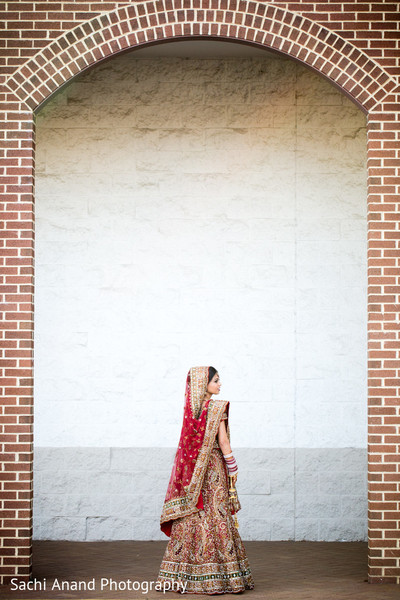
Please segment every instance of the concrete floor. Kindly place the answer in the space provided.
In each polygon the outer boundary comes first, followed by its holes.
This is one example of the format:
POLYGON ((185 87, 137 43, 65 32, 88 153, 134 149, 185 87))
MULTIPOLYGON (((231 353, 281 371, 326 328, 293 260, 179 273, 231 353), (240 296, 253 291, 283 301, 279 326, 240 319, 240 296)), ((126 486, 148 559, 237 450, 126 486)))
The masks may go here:
MULTIPOLYGON (((393 584, 367 584, 367 544, 363 542, 306 542, 276 541, 272 542, 245 542, 246 547, 255 582, 255 589, 239 595, 250 600, 400 600, 400 586, 393 584)), ((111 579, 119 586, 133 582, 155 582, 159 567, 167 542, 135 541, 95 542, 35 541, 33 546, 33 576, 36 583, 46 581, 46 589, 31 591, 13 590, 11 585, 0 587, 0 597, 9 600, 28 599, 128 599, 161 599, 172 600, 186 598, 195 599, 209 597, 189 594, 183 596, 172 592, 164 593, 153 590, 146 593, 140 591, 111 591, 108 584, 101 591, 101 578, 111 579), (52 588, 56 578, 61 586, 63 582, 85 582, 86 587, 94 580, 95 590, 60 591, 52 588)))

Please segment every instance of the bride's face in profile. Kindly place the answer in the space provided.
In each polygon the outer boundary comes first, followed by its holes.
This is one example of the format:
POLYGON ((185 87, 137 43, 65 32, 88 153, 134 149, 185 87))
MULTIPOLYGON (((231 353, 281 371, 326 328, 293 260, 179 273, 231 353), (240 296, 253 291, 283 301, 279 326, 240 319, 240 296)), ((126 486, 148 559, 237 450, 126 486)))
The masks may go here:
POLYGON ((215 394, 219 394, 221 386, 221 383, 220 378, 218 372, 217 372, 208 384, 207 389, 207 391, 210 395, 215 394))

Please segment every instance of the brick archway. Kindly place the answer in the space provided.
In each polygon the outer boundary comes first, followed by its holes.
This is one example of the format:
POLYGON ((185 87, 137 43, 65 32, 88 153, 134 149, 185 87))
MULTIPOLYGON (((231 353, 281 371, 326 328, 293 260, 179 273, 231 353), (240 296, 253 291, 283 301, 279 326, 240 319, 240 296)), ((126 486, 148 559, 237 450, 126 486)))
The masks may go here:
POLYGON ((23 64, 3 82, 3 187, 5 202, 5 321, 5 343, 3 391, 4 402, 2 440, 5 459, 2 475, 3 528, 1 576, 5 584, 13 577, 28 579, 31 572, 33 423, 33 266, 34 244, 33 189, 34 175, 34 110, 75 75, 113 55, 145 44, 188 38, 211 38, 246 43, 283 53, 320 73, 355 101, 368 116, 369 226, 369 582, 400 582, 399 488, 400 484, 398 446, 400 442, 398 402, 399 370, 398 314, 399 310, 398 242, 400 234, 396 228, 396 193, 398 189, 398 155, 399 89, 395 79, 377 61, 333 31, 301 15, 267 3, 237 0, 161 0, 130 4, 87 20, 59 36, 23 64))
POLYGON ((366 112, 371 110, 390 92, 396 87, 396 82, 374 61, 363 52, 333 32, 307 18, 275 6, 249 0, 236 3, 207 0, 193 2, 193 6, 181 0, 173 0, 164 2, 147 1, 121 8, 107 14, 100 15, 74 28, 58 38, 24 65, 7 81, 7 85, 24 104, 34 110, 57 89, 78 73, 109 57, 122 51, 150 43, 196 37, 222 39, 247 43, 278 51, 299 61, 325 76, 351 98, 366 112))

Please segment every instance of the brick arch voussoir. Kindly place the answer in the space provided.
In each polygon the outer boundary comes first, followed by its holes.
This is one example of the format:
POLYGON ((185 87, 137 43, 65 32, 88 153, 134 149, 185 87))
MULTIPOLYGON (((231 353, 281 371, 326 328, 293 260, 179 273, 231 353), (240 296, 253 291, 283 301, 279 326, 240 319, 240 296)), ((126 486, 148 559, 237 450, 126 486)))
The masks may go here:
POLYGON ((79 73, 97 63, 121 52, 151 43, 183 38, 200 37, 242 42, 277 51, 299 61, 322 75, 338 87, 366 112, 373 110, 396 86, 394 79, 367 55, 334 32, 313 21, 298 14, 266 3, 246 0, 145 0, 97 16, 76 26, 56 39, 23 65, 7 81, 8 88, 31 110, 35 110, 58 89, 79 73))

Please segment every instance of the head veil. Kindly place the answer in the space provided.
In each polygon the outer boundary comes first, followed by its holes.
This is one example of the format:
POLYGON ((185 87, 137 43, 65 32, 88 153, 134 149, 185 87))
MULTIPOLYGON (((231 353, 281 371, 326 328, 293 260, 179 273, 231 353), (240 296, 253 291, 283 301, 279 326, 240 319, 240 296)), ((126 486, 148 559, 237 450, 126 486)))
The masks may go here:
POLYGON ((209 366, 193 367, 189 370, 186 380, 184 412, 181 434, 172 470, 160 520, 161 530, 169 536, 171 532, 172 521, 177 518, 185 516, 203 508, 203 502, 201 494, 201 486, 214 440, 217 433, 219 422, 224 411, 228 412, 229 402, 213 399, 209 400, 201 407, 208 386, 209 366))

